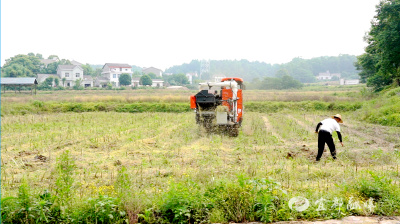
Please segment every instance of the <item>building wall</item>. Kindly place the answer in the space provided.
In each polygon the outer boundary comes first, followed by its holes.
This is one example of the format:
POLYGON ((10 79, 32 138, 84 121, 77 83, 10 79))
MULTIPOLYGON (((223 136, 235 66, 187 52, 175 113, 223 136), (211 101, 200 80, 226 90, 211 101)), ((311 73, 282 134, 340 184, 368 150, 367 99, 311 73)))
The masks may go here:
POLYGON ((84 80, 82 83, 82 84, 85 88, 87 84, 91 86, 89 87, 93 87, 93 80, 84 80))
POLYGON ((359 80, 358 79, 356 80, 346 80, 345 83, 347 85, 355 85, 359 84, 359 80))
MULTIPOLYGON (((164 85, 164 81, 154 81, 154 79, 151 86, 153 87, 157 87, 157 83, 159 87, 163 87, 164 85)), ((141 82, 138 80, 132 80, 132 86, 140 87, 143 85, 138 84, 141 82)))
POLYGON ((351 80, 340 79, 340 85, 356 85, 360 83, 359 79, 355 79, 351 80))
POLYGON ((156 86, 160 87, 163 87, 163 81, 161 82, 153 81, 152 83, 152 87, 158 87, 156 86))
POLYGON ((133 71, 132 73, 132 68, 111 68, 107 65, 106 64, 103 70, 103 76, 109 78, 110 81, 115 87, 119 87, 120 86, 119 81, 119 76, 124 73, 130 74, 132 78, 133 71))
POLYGON ((333 78, 330 76, 318 76, 317 79, 322 80, 329 80, 333 78))
POLYGON ((186 74, 186 78, 187 77, 190 84, 194 83, 193 82, 193 78, 191 74, 186 74))
POLYGON ((109 69, 108 65, 105 65, 103 68, 103 72, 105 72, 110 71, 110 67, 109 69))
POLYGON ((144 69, 143 72, 145 74, 153 73, 157 75, 156 76, 162 77, 162 71, 158 69, 154 68, 146 68, 148 69, 144 69))
MULTIPOLYGON (((64 77, 69 84, 70 82, 70 86, 74 86, 76 84, 74 84, 77 79, 82 79, 83 81, 83 69, 79 68, 81 67, 76 66, 76 67, 70 70, 63 70, 61 69, 57 70, 57 74, 61 77, 60 80, 61 86, 62 84, 62 80, 64 77), (79 73, 79 77, 76 77, 77 73, 79 73), (67 77, 66 78, 67 72, 69 76, 67 77)), ((64 86, 67 87, 67 83, 66 81, 64 86)))

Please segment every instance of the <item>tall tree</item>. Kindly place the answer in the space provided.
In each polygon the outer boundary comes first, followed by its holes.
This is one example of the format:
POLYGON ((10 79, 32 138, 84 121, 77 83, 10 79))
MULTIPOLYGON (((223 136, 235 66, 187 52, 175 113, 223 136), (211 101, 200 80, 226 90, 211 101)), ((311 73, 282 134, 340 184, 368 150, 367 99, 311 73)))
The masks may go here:
POLYGON ((156 79, 157 77, 157 75, 151 72, 146 75, 149 75, 152 79, 156 79))
POLYGON ((142 73, 139 71, 134 71, 133 76, 134 77, 138 77, 142 76, 142 73))
POLYGON ((120 75, 119 79, 120 85, 125 85, 123 86, 130 85, 131 85, 131 80, 132 82, 131 75, 127 74, 128 73, 124 73, 120 75))
POLYGON ((367 85, 375 88, 375 90, 380 90, 389 85, 395 80, 400 78, 400 12, 400 0, 382 0, 376 7, 376 14, 373 21, 371 23, 371 28, 364 38, 368 45, 365 49, 366 53, 358 57, 356 65, 358 69, 362 70, 361 74, 363 78, 367 79, 367 85))
POLYGON ((2 76, 9 77, 25 77, 23 76, 34 77, 40 71, 42 63, 38 57, 31 55, 33 54, 27 55, 20 54, 5 60, 7 61, 6 62, 5 64, 2 68, 2 76))
POLYGON ((94 76, 95 76, 95 71, 90 64, 86 63, 87 64, 82 64, 81 67, 83 68, 84 72, 85 75, 94 76))
POLYGON ((286 75, 289 75, 289 73, 286 69, 282 68, 283 69, 280 69, 276 72, 275 77, 280 78, 281 78, 286 75))
POLYGON ((59 86, 59 81, 60 81, 58 77, 54 78, 55 85, 58 86, 59 86))
POLYGON ((48 64, 46 68, 43 67, 40 72, 44 74, 56 74, 57 72, 58 65, 69 65, 73 64, 68 60, 64 59, 63 59, 59 60, 59 61, 48 64))
POLYGON ((53 77, 49 77, 45 79, 45 82, 47 86, 52 86, 53 80, 54 80, 53 77))
POLYGON ((56 58, 58 59, 60 58, 56 55, 51 55, 47 58, 50 59, 56 58))
POLYGON ((147 85, 151 86, 152 84, 152 78, 151 80, 150 76, 146 75, 142 75, 144 76, 141 76, 139 81, 140 83, 140 85, 148 86, 147 85))

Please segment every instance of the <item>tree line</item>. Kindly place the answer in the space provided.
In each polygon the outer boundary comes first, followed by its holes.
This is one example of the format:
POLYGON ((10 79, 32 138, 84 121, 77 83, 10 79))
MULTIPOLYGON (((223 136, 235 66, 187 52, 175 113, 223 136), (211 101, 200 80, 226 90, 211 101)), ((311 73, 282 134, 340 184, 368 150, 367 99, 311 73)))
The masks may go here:
MULTIPOLYGON (((239 60, 210 60, 210 70, 209 74, 205 74, 201 79, 205 80, 210 79, 213 74, 222 74, 228 76, 240 77, 247 81, 251 81, 254 79, 262 79, 265 77, 275 77, 276 73, 281 69, 287 69, 288 75, 303 83, 309 83, 316 82, 316 76, 320 73, 328 70, 332 73, 341 73, 341 77, 355 79, 359 78, 358 73, 354 64, 357 60, 357 56, 344 54, 337 56, 327 56, 312 58, 313 59, 293 58, 290 62, 281 64, 271 64, 257 61, 251 62, 245 59, 239 60)), ((165 72, 177 74, 180 73, 196 72, 200 74, 201 60, 193 60, 189 63, 186 63, 168 68, 165 72)))
MULTIPOLYGON (((358 78, 358 72, 354 64, 357 60, 357 56, 347 55, 341 55, 337 56, 331 56, 319 57, 310 59, 294 58, 290 62, 282 64, 270 64, 263 62, 251 62, 245 59, 239 60, 211 60, 210 65, 210 72, 193 81, 195 82, 212 79, 212 75, 219 74, 230 76, 240 77, 249 82, 263 80, 266 78, 283 78, 281 77, 276 77, 278 71, 284 69, 290 77, 302 83, 309 83, 316 82, 316 76, 321 72, 325 72, 328 70, 332 73, 341 73, 343 78, 358 78)), ((37 73, 50 74, 56 74, 57 67, 61 64, 72 64, 68 59, 60 59, 56 62, 48 64, 46 68, 41 62, 42 55, 30 53, 26 55, 21 54, 7 59, 5 64, 2 69, 2 76, 9 77, 35 77, 37 73)), ((196 72, 200 75, 200 66, 201 62, 198 60, 193 60, 189 63, 185 63, 181 65, 168 68, 165 72, 174 74, 161 78, 150 74, 151 79, 160 78, 172 85, 185 85, 190 84, 185 75, 187 72, 196 72)), ((101 76, 102 68, 103 65, 95 65, 83 64, 82 67, 85 75, 89 75, 93 77, 101 76)), ((143 75, 140 67, 132 65, 133 77, 140 77, 143 75)), ((50 54, 49 59, 59 56, 50 54)))

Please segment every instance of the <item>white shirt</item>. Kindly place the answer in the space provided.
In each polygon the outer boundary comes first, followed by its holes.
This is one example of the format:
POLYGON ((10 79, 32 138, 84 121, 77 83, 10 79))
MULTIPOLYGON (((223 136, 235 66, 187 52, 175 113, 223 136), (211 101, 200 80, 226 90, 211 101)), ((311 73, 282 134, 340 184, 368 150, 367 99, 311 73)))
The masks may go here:
POLYGON ((333 131, 341 132, 340 131, 340 126, 336 120, 332 118, 327 118, 329 119, 326 119, 320 122, 323 124, 320 126, 320 130, 324 130, 330 132, 331 135, 333 131))

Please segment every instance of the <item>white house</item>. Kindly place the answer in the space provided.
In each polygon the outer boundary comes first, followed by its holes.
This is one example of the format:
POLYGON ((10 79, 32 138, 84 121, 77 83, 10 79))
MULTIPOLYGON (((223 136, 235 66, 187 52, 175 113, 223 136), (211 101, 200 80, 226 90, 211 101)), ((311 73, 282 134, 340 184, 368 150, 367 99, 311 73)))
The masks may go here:
POLYGON ((162 77, 163 73, 162 75, 163 71, 162 70, 152 67, 147 67, 149 68, 144 68, 142 69, 142 73, 145 74, 154 73, 156 76, 161 77, 162 77))
POLYGON ((186 73, 186 77, 188 78, 190 84, 193 84, 194 77, 198 77, 198 76, 197 72, 193 72, 195 73, 186 73))
POLYGON ((103 66, 103 70, 102 74, 104 78, 105 77, 108 78, 109 82, 115 87, 120 87, 119 80, 120 75, 125 73, 131 75, 132 78, 133 71, 132 73, 132 68, 130 65, 126 64, 111 63, 107 63, 103 66))
POLYGON ((356 85, 360 83, 360 80, 358 79, 350 79, 348 80, 344 79, 340 79, 340 85, 356 85))
POLYGON ((333 79, 331 78, 335 76, 338 77, 340 80, 341 74, 339 73, 331 73, 328 71, 325 73, 319 73, 319 74, 316 78, 319 80, 328 80, 333 79))
MULTIPOLYGON (((75 85, 76 80, 81 79, 79 80, 83 80, 83 69, 81 66, 77 65, 58 65, 57 70, 57 74, 60 79, 60 85, 66 87, 71 87, 75 85), (65 82, 63 83, 62 81, 65 77, 65 82)), ((80 84, 83 85, 83 83, 80 84)))
POLYGON ((82 85, 85 87, 92 87, 94 86, 93 79, 91 76, 87 75, 83 75, 82 85))

